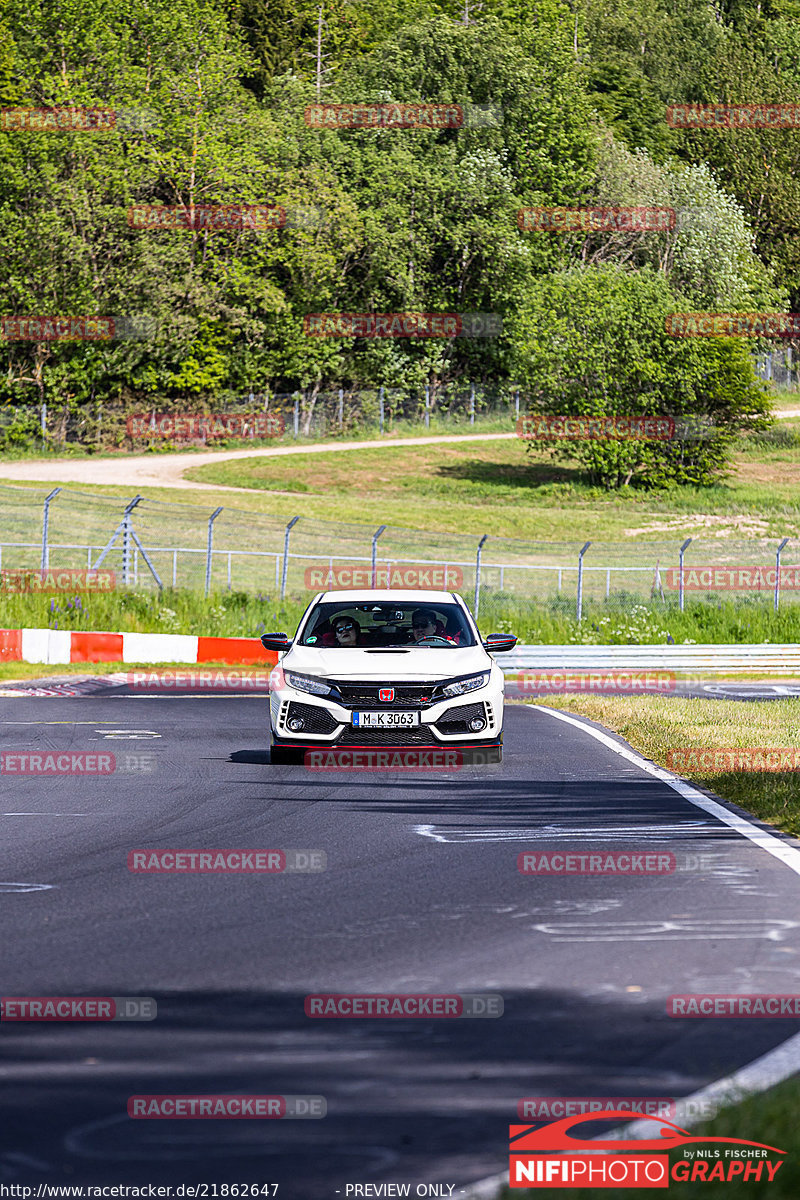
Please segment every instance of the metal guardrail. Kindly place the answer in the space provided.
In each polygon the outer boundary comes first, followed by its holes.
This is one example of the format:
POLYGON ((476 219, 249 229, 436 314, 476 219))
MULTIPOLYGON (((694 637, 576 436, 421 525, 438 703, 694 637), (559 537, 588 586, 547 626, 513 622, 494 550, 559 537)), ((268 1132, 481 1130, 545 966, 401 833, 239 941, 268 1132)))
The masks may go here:
POLYGON ((524 671, 668 670, 694 672, 703 671, 720 671, 745 672, 767 670, 788 673, 800 672, 800 644, 767 644, 627 645, 520 645, 513 651, 499 655, 496 660, 507 676, 524 671))

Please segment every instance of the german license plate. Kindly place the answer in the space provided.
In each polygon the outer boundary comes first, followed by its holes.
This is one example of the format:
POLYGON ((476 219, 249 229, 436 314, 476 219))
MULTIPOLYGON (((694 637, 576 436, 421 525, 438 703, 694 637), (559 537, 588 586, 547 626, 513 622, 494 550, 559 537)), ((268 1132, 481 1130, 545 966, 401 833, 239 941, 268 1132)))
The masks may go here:
POLYGON ((416 712, 352 712, 352 726, 363 728, 388 728, 409 727, 418 725, 420 714, 416 712))

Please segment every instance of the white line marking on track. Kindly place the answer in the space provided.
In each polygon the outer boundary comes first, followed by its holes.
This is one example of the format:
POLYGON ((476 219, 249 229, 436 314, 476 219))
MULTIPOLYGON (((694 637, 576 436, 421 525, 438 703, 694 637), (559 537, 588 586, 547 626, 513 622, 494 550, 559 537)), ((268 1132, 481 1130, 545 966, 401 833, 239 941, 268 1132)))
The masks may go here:
POLYGON ((542 706, 537 706, 540 711, 578 728, 620 756, 667 785, 692 804, 706 812, 781 861, 800 876, 800 850, 777 836, 755 825, 744 817, 732 812, 722 804, 706 796, 686 781, 647 760, 628 747, 622 746, 610 736, 567 714, 542 706))
POLYGON ((547 841, 572 840, 578 838, 582 841, 631 841, 640 843, 669 842, 673 833, 702 831, 711 835, 718 831, 714 823, 707 821, 680 821, 656 825, 608 826, 554 825, 500 828, 480 825, 454 827, 431 824, 418 824, 413 827, 418 834, 443 843, 455 843, 521 841, 528 842, 540 840, 547 841))
POLYGON ((11 893, 24 893, 48 890, 52 890, 58 885, 53 885, 37 883, 7 882, 0 882, 0 894, 11 893))
POLYGON ((1 815, 9 817, 26 816, 70 817, 85 817, 90 814, 72 813, 53 813, 31 812, 5 812, 1 815))
MULTIPOLYGON (((738 1103, 746 1097, 759 1094, 800 1072, 800 1034, 795 1034, 780 1045, 747 1065, 682 1099, 682 1104, 688 1109, 696 1103, 698 1116, 684 1118, 683 1125, 688 1128, 708 1119, 702 1106, 709 1103, 716 1111, 738 1103)), ((578 728, 616 753, 668 785, 685 799, 717 818, 777 858, 796 873, 800 874, 800 851, 702 794, 685 781, 639 756, 636 752, 620 744, 607 734, 567 714, 542 706, 535 706, 541 711, 578 728)), ((464 1189, 469 1200, 494 1200, 500 1190, 508 1185, 508 1168, 499 1173, 483 1179, 464 1189)), ((646 1138, 652 1136, 652 1122, 643 1120, 633 1122, 602 1136, 607 1139, 646 1138)))

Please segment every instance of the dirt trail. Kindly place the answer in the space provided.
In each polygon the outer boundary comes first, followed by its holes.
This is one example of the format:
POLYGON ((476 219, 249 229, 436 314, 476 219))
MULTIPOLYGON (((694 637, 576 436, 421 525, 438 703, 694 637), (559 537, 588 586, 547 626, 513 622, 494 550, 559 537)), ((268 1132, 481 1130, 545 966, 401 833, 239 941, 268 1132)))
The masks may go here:
MULTIPOLYGON (((514 438, 517 434, 503 433, 407 438, 361 442, 345 442, 281 447, 157 455, 153 454, 107 458, 67 458, 29 459, 0 464, 0 478, 3 482, 40 481, 64 484, 77 483, 139 487, 143 486, 218 491, 243 491, 236 487, 191 481, 184 478, 184 473, 191 468, 240 459, 271 458, 297 454, 332 453, 384 447, 407 446, 468 441, 487 441, 514 438)), ((272 494, 295 495, 289 492, 278 492, 272 494)))
MULTIPOLYGON (((0 481, 11 483, 23 481, 39 481, 61 484, 121 485, 128 487, 149 487, 238 492, 245 490, 234 486, 195 482, 184 478, 187 470, 209 464, 252 458, 272 458, 298 454, 334 453, 371 449, 381 446, 391 447, 510 439, 517 436, 515 432, 501 433, 433 436, 288 446, 234 450, 110 457, 28 459, 0 464, 0 481)), ((800 416, 800 408, 782 410, 774 414, 778 420, 800 416)), ((275 491, 270 494, 295 495, 291 492, 275 491)))

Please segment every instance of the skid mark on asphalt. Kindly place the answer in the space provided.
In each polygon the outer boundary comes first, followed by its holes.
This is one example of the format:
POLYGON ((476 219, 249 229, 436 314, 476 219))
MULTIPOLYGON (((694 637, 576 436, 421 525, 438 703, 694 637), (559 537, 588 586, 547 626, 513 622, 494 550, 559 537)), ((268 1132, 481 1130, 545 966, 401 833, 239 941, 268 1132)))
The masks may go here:
MULTIPOLYGON (((282 1120, 279 1132, 263 1127, 255 1131, 234 1128, 210 1130, 206 1121, 203 1128, 161 1129, 153 1127, 156 1123, 135 1123, 124 1113, 94 1121, 75 1127, 66 1133, 63 1140, 64 1150, 78 1158, 108 1162, 155 1162, 193 1160, 201 1152, 204 1157, 229 1158, 257 1156, 272 1160, 284 1160, 288 1173, 297 1174, 297 1154, 307 1152, 308 1134, 303 1132, 304 1121, 297 1121, 298 1129, 289 1130, 282 1120)), ((327 1144, 316 1134, 314 1138, 315 1153, 324 1150, 326 1161, 333 1160, 338 1169, 346 1168, 366 1174, 386 1170, 398 1161, 399 1153, 385 1146, 344 1144, 334 1140, 327 1144)))

